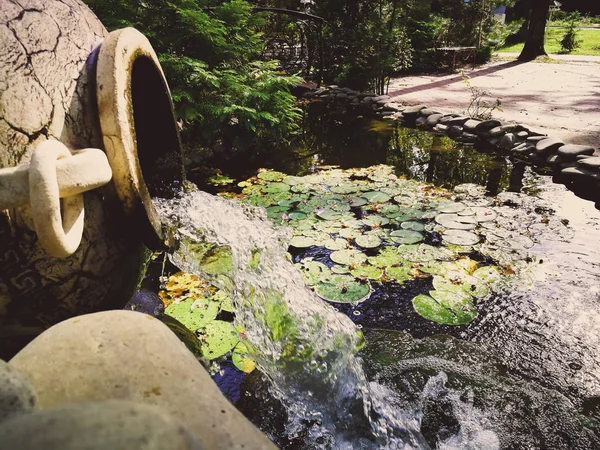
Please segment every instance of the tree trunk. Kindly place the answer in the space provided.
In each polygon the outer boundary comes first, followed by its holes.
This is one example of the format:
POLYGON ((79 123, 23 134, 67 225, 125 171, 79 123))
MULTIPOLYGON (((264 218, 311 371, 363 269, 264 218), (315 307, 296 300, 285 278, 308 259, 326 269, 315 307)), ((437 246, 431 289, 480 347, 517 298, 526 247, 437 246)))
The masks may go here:
POLYGON ((524 48, 518 58, 519 61, 530 61, 541 55, 547 55, 547 54, 544 48, 544 41, 545 27, 549 12, 550 0, 532 0, 532 4, 530 14, 526 40, 524 48))

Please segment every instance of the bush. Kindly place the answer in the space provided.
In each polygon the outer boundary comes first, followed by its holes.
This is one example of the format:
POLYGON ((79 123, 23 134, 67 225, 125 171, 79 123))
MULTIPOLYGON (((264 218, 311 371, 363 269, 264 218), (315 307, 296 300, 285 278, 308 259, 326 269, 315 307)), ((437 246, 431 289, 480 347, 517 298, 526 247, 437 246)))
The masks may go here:
POLYGON ((580 45, 580 41, 577 39, 577 35, 579 27, 579 23, 581 18, 580 14, 578 12, 574 12, 568 16, 566 31, 560 43, 561 45, 561 52, 566 53, 570 53, 574 50, 580 45))

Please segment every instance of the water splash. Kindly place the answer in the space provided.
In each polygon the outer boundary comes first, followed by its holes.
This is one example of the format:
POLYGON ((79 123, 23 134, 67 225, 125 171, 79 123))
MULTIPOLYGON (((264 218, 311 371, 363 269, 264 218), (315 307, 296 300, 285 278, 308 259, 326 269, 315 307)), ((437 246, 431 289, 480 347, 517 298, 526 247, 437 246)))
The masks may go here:
POLYGON ((310 423, 319 430, 313 434, 330 448, 400 448, 404 449, 429 448, 419 432, 418 414, 408 413, 389 404, 389 393, 381 386, 368 383, 356 353, 363 341, 354 324, 307 290, 301 277, 289 260, 286 241, 290 237, 284 229, 276 228, 267 221, 263 210, 239 204, 197 190, 171 200, 156 200, 156 208, 170 230, 172 242, 177 249, 170 256, 173 263, 182 269, 209 279, 217 286, 230 294, 236 307, 236 325, 244 330, 245 342, 262 370, 271 380, 277 397, 285 404, 290 420, 286 431, 293 435, 303 424, 310 423))

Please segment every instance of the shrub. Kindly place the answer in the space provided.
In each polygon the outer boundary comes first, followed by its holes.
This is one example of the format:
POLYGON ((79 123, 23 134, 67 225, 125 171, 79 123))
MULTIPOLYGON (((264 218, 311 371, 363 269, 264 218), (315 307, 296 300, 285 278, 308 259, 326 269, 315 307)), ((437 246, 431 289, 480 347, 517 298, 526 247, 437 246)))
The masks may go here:
POLYGON ((561 45, 561 52, 566 53, 570 53, 574 50, 580 45, 580 41, 577 39, 577 35, 579 28, 579 24, 581 17, 578 12, 574 12, 568 16, 566 31, 560 43, 561 45))

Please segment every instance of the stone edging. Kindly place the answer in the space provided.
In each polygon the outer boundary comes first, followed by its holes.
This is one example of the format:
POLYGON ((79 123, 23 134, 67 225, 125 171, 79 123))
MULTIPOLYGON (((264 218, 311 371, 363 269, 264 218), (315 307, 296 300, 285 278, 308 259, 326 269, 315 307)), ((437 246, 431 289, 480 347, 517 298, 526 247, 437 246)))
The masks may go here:
POLYGON ((441 133, 459 142, 476 144, 492 151, 509 155, 538 167, 549 167, 567 183, 590 185, 597 190, 592 195, 600 196, 600 153, 593 147, 585 145, 569 144, 541 133, 521 124, 503 124, 495 119, 481 120, 458 114, 445 114, 423 105, 411 106, 403 106, 391 100, 390 96, 362 92, 332 85, 307 92, 304 98, 318 98, 325 101, 340 101, 370 110, 375 114, 385 119, 399 121, 405 126, 441 133))

